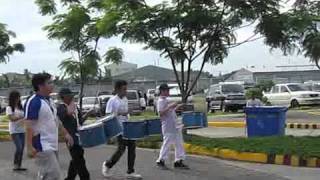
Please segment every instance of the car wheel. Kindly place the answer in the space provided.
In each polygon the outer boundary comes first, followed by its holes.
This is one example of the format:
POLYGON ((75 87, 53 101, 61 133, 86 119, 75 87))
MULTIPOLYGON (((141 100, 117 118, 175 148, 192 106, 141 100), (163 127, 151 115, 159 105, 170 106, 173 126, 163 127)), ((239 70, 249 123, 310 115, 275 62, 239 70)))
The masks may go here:
POLYGON ((226 105, 222 104, 221 107, 221 111, 224 112, 229 112, 229 109, 226 105))
POLYGON ((215 113, 215 110, 213 109, 210 110, 211 113, 215 113))
POLYGON ((291 108, 295 108, 299 107, 299 102, 296 100, 292 100, 291 103, 291 108))
POLYGON ((233 108, 235 109, 230 110, 234 113, 238 112, 238 109, 237 108, 233 108))

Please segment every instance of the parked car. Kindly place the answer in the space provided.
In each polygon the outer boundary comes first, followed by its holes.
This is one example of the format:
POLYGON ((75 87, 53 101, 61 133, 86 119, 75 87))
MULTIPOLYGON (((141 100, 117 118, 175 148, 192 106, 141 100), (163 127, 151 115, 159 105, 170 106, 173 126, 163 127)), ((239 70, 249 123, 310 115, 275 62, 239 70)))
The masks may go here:
POLYGON ((101 115, 104 116, 105 114, 106 107, 107 103, 112 96, 113 98, 113 95, 101 95, 100 97, 99 95, 100 108, 101 106, 100 110, 101 108, 101 115))
POLYGON ((320 92, 320 82, 316 82, 310 81, 309 82, 305 82, 304 85, 309 91, 313 91, 320 92))
POLYGON ((98 96, 107 95, 112 95, 112 91, 102 91, 98 93, 98 96))
MULTIPOLYGON (((170 103, 182 103, 182 97, 180 89, 178 85, 179 84, 168 84, 169 88, 170 88, 169 93, 170 94, 168 98, 166 99, 168 99, 170 103)), ((192 92, 191 94, 187 99, 187 103, 185 106, 183 110, 188 111, 192 111, 194 110, 193 99, 192 92)), ((157 115, 158 111, 157 102, 159 98, 160 93, 159 88, 159 86, 156 87, 154 102, 154 111, 157 115)), ((181 113, 182 109, 178 109, 175 111, 179 114, 181 113)))
POLYGON ((5 111, 5 110, 8 105, 8 98, 3 96, 0 96, 0 113, 6 112, 5 111))
POLYGON ((82 111, 83 113, 87 113, 91 111, 92 111, 93 114, 92 115, 100 116, 101 115, 101 111, 100 100, 98 97, 84 97, 82 101, 82 111))
POLYGON ((140 98, 138 90, 128 90, 127 93, 128 105, 129 111, 131 115, 137 115, 142 113, 141 102, 140 103, 141 98, 140 98))
POLYGON ((227 112, 231 110, 231 111, 236 112, 240 109, 243 109, 246 105, 246 100, 245 96, 244 87, 242 84, 230 82, 222 82, 224 83, 214 84, 216 85, 211 85, 207 93, 206 98, 207 105, 208 109, 208 111, 215 112, 216 110, 220 110, 224 112, 227 112))
POLYGON ((311 91, 307 89, 302 85, 304 84, 291 83, 287 83, 289 84, 278 84, 273 87, 269 93, 264 93, 265 97, 267 97, 269 102, 273 105, 277 105, 289 107, 297 107, 303 105, 319 105, 320 103, 320 92, 317 92, 311 91))
POLYGON ((147 102, 148 106, 153 106, 154 101, 155 97, 155 89, 148 89, 147 92, 147 102))

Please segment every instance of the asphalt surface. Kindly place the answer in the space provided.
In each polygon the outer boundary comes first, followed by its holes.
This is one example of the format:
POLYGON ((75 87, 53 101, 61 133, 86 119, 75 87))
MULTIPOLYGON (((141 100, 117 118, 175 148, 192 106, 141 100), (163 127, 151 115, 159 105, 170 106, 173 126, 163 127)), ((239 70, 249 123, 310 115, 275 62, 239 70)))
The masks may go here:
MULTIPOLYGON (((272 180, 287 180, 290 178, 286 178, 271 172, 265 172, 257 171, 251 168, 243 167, 237 165, 233 165, 231 161, 224 161, 212 158, 205 158, 193 156, 186 159, 192 170, 176 170, 172 169, 164 171, 155 167, 154 163, 158 155, 158 151, 155 151, 139 149, 137 152, 136 171, 143 175, 143 179, 152 180, 186 180, 184 179, 193 180, 272 180)), ((13 145, 9 142, 2 142, 0 150, 0 162, 1 166, 0 171, 0 180, 34 180, 35 178, 36 171, 33 160, 28 159, 23 162, 25 167, 29 169, 26 173, 15 173, 11 171, 12 165, 11 160, 13 156, 13 145)), ((91 179, 96 180, 104 179, 101 175, 101 165, 103 161, 111 155, 115 148, 111 146, 103 146, 87 149, 86 154, 87 165, 91 175, 91 179)), ((126 170, 126 157, 124 156, 118 164, 114 168, 114 172, 115 174, 112 180, 125 179, 124 174, 126 170)), ((61 145, 61 150, 59 153, 61 166, 65 175, 68 166, 69 156, 64 145, 61 145)), ((173 159, 172 154, 170 159, 173 159)))

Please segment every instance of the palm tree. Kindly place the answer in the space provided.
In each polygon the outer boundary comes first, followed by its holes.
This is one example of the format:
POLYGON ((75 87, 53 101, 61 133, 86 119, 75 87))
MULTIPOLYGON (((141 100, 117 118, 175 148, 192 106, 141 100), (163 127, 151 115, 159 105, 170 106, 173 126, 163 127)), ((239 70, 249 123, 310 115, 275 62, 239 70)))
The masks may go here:
POLYGON ((24 52, 25 49, 23 45, 19 43, 10 45, 10 38, 14 37, 15 39, 16 35, 13 31, 7 30, 6 25, 1 23, 0 24, 0 63, 6 63, 8 62, 10 58, 8 57, 11 55, 15 52, 17 51, 20 52, 24 52))

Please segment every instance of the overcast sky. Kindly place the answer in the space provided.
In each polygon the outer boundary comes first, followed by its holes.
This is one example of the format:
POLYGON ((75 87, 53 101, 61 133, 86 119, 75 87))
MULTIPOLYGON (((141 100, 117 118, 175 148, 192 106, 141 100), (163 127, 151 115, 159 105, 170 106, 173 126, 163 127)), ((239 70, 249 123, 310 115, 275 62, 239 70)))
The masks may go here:
MULTIPOLYGON (((15 42, 20 42, 24 44, 26 48, 26 52, 22 54, 18 53, 12 56, 10 62, 7 64, 0 64, 0 72, 23 72, 23 70, 27 68, 32 72, 40 72, 44 70, 54 74, 59 75, 60 71, 57 66, 64 59, 70 56, 70 54, 63 54, 59 49, 59 42, 48 40, 46 36, 46 32, 42 31, 42 27, 50 23, 50 18, 41 16, 38 12, 38 9, 33 0, 0 0, 0 22, 8 25, 8 29, 9 29, 17 33, 17 38, 12 40, 15 42)), ((225 73, 244 67, 256 66, 257 67, 273 67, 277 65, 300 64, 309 64, 309 60, 302 57, 291 56, 285 57, 278 50, 270 53, 269 48, 263 44, 263 40, 259 40, 251 43, 240 46, 231 50, 229 56, 222 65, 214 66, 207 64, 204 69, 214 74, 225 73)), ((116 46, 124 49, 125 57, 125 61, 137 63, 139 67, 147 65, 154 65, 159 59, 159 66, 171 68, 169 61, 164 59, 161 59, 158 52, 142 50, 143 45, 123 43, 117 38, 114 38, 103 41, 99 47, 101 51, 111 46, 116 46)), ((242 39, 249 36, 252 32, 252 28, 248 28, 238 32, 239 39, 242 39)), ((200 64, 195 64, 193 68, 195 69, 199 68, 200 64)), ((154 2, 161 0, 148 0, 154 2)))

